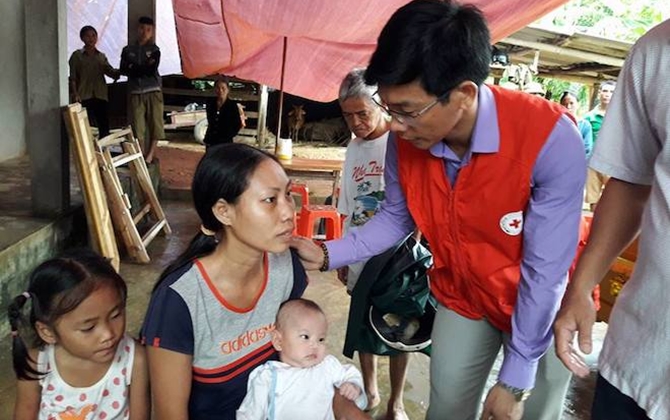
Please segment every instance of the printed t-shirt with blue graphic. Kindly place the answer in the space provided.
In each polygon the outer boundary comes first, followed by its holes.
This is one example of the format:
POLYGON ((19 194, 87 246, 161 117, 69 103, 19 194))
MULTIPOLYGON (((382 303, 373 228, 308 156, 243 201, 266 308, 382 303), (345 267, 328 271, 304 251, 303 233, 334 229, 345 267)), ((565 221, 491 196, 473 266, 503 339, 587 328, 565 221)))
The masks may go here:
MULTIPOLYGON (((352 228, 362 226, 378 211, 380 204, 384 199, 384 172, 386 148, 389 133, 387 132, 380 137, 368 140, 359 138, 352 139, 347 148, 343 172, 341 180, 341 191, 338 203, 338 212, 347 216, 344 222, 344 234, 352 228)), ((367 260, 350 265, 347 280, 347 290, 352 291, 367 260)))

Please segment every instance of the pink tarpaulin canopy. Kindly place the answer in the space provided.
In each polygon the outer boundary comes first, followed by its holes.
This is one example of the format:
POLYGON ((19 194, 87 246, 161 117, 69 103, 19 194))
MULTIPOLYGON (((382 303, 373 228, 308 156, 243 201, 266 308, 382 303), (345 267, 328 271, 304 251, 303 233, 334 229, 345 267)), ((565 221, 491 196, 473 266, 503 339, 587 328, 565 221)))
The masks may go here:
MULTIPOLYGON (((335 99, 341 78, 353 67, 366 65, 374 49, 379 32, 392 13, 408 0, 264 0, 260 1, 238 0, 173 0, 174 12, 183 73, 190 78, 218 73, 237 76, 277 88, 280 84, 283 37, 288 37, 284 90, 292 94, 324 102, 335 99)), ((470 1, 484 11, 491 29, 493 41, 499 40, 532 22, 568 0, 474 0, 470 1)))
MULTIPOLYGON (((336 98, 338 86, 343 76, 353 67, 366 65, 374 49, 379 32, 392 13, 409 0, 172 0, 156 0, 156 41, 162 52, 160 72, 166 74, 183 72, 187 77, 193 78, 220 73, 235 76, 279 88, 280 84, 283 37, 288 38, 284 90, 288 93, 320 101, 330 101, 336 98)), ((94 25, 100 34, 98 48, 106 53, 112 66, 118 66, 121 48, 127 43, 127 0, 68 0, 68 52, 81 47, 78 32, 82 25, 94 25)), ((486 14, 495 41, 517 31, 568 0, 471 0, 486 14)))

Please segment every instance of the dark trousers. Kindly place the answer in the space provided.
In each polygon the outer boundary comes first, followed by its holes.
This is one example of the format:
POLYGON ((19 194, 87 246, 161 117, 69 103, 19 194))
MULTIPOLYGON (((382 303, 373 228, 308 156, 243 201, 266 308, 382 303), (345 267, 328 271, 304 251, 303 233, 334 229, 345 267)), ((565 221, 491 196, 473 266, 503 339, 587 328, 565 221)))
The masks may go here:
POLYGON ((600 375, 598 374, 592 411, 592 420, 651 420, 643 409, 639 407, 633 399, 621 392, 600 375))
POLYGON ((82 100, 82 106, 86 108, 90 124, 97 127, 99 131, 99 138, 106 137, 109 133, 108 102, 104 100, 95 98, 82 100))

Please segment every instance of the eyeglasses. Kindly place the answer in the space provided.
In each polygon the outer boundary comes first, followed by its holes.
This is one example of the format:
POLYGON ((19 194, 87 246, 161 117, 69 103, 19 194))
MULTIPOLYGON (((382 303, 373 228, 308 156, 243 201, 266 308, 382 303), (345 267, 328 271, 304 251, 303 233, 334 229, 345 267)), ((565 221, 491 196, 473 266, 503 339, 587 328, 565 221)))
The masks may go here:
POLYGON ((407 112, 404 111, 392 110, 374 98, 379 97, 377 91, 372 97, 373 102, 383 110, 388 115, 396 120, 399 124, 411 124, 420 117, 426 113, 436 105, 446 99, 452 90, 450 90, 436 98, 437 99, 417 111, 407 112))

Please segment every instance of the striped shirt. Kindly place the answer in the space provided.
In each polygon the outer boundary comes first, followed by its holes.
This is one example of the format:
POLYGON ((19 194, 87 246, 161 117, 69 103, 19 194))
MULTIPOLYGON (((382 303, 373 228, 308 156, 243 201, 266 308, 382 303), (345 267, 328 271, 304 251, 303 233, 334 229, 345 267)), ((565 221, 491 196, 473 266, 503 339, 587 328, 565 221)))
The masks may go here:
POLYGON ((153 294, 141 334, 143 340, 146 344, 193 356, 192 385, 189 406, 189 420, 232 420, 246 393, 248 376, 253 369, 269 360, 277 360, 276 353, 271 343, 271 332, 274 327, 275 316, 281 303, 289 299, 301 296, 306 286, 306 273, 297 258, 288 251, 281 254, 266 254, 266 279, 253 304, 246 308, 237 308, 230 303, 218 292, 201 263, 197 260, 168 276, 153 294))

